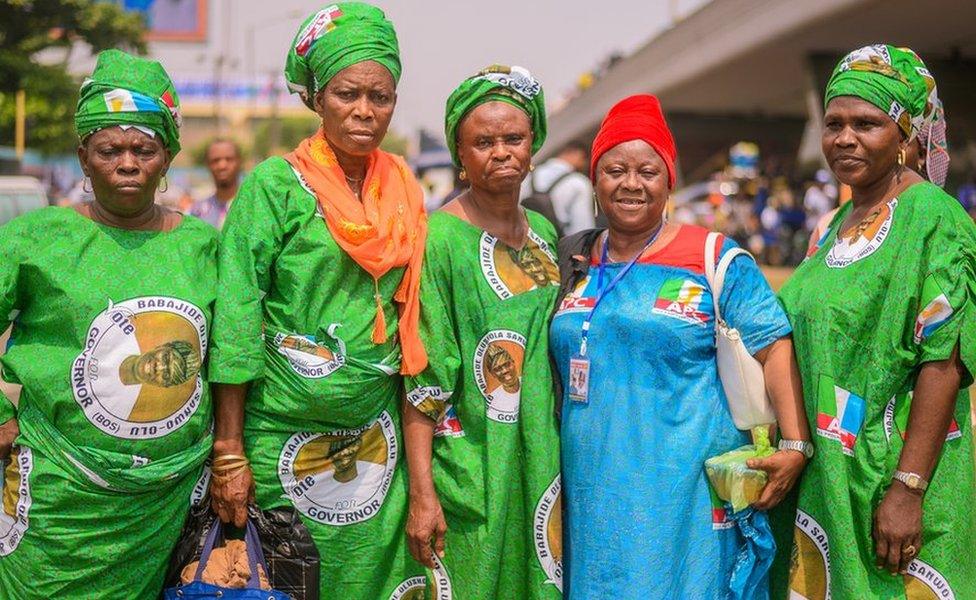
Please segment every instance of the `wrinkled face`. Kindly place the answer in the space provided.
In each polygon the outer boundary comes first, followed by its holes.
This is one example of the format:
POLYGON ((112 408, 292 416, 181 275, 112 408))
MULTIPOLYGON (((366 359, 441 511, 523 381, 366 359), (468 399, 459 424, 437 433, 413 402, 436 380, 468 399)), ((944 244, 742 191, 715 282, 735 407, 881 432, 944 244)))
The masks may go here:
POLYGON ((136 376, 141 383, 164 387, 172 387, 186 382, 186 361, 181 354, 169 346, 160 346, 140 356, 136 366, 136 376))
POLYGON ((613 147, 600 157, 595 172, 595 190, 600 209, 606 214, 611 230, 633 234, 652 231, 660 222, 669 197, 668 172, 666 163, 648 143, 642 140, 632 140, 613 147))
POLYGON ((232 185, 236 183, 239 177, 241 168, 241 159, 234 144, 230 142, 221 141, 211 144, 207 151, 207 166, 210 171, 215 183, 219 187, 232 185))
POLYGON ((315 110, 321 116, 326 138, 334 150, 352 156, 366 156, 378 147, 386 134, 392 118, 397 98, 393 76, 388 69, 373 61, 365 61, 346 68, 335 75, 315 97, 315 110))
MULTIPOLYGON (((830 168, 840 181, 855 188, 862 188, 892 175, 897 164, 899 148, 908 149, 909 144, 903 143, 901 131, 895 122, 884 112, 867 101, 851 96, 841 96, 830 100, 825 112, 822 139, 822 150, 830 168)), ((912 160, 906 159, 906 165, 911 167, 917 164, 917 156, 912 160)))
POLYGON ((458 128, 457 150, 459 158, 466 172, 472 188, 481 189, 491 193, 516 193, 528 171, 532 154, 532 131, 529 116, 518 108, 504 102, 492 101, 477 106, 464 117, 458 128))
POLYGON ((83 171, 91 180, 95 201, 109 213, 121 217, 131 217, 145 212, 153 203, 156 190, 170 163, 171 156, 157 136, 153 137, 133 127, 124 130, 120 127, 109 127, 91 134, 78 149, 79 160, 83 171))
POLYGON ((357 436, 353 441, 332 455, 332 458, 336 471, 346 471, 355 465, 357 455, 362 445, 362 436, 357 436))
POLYGON ((506 353, 495 358, 490 368, 491 373, 497 377, 502 384, 507 388, 517 385, 519 376, 517 370, 514 360, 506 353))

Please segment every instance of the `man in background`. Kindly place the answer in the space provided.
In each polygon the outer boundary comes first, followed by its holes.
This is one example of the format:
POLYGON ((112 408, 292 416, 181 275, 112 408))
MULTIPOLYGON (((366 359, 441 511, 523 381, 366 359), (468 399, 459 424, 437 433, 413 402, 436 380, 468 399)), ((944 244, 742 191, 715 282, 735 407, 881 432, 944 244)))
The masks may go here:
POLYGON ((206 164, 212 176, 216 190, 213 195, 193 205, 189 213, 209 223, 219 230, 222 226, 231 203, 239 189, 242 160, 239 146, 233 141, 226 139, 215 139, 209 146, 206 153, 206 164))
POLYGON ((551 201, 553 213, 556 221, 554 224, 561 235, 567 235, 594 227, 594 206, 593 189, 589 179, 584 173, 588 168, 588 146, 582 143, 573 141, 563 147, 556 156, 538 166, 526 179, 522 186, 521 195, 523 201, 531 196, 548 196, 551 201))

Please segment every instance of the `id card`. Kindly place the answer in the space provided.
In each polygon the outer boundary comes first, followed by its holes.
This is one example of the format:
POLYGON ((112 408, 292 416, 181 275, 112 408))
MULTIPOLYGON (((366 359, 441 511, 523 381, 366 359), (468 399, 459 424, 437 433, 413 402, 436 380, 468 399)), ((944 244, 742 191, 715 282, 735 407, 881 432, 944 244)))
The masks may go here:
POLYGON ((570 359, 569 380, 569 397, 572 402, 582 404, 588 404, 589 369, 590 365, 588 358, 579 357, 575 357, 570 359))

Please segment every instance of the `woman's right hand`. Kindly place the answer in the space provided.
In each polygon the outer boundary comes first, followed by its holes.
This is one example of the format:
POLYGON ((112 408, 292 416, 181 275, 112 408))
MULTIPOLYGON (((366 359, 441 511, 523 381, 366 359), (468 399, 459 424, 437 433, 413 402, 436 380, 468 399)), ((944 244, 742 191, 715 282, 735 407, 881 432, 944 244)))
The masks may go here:
POLYGON ((445 539, 447 527, 442 508, 436 493, 431 492, 416 496, 411 495, 409 506, 409 513, 406 530, 409 551, 416 560, 431 569, 435 568, 433 557, 434 552, 440 558, 444 557, 445 539))
POLYGON ((232 523, 237 527, 245 527, 247 519, 247 506, 255 501, 255 486, 252 472, 249 464, 236 469, 228 474, 212 473, 210 484, 210 492, 212 509, 224 523, 232 523))
POLYGON ((14 442, 19 434, 19 427, 16 418, 12 418, 0 425, 0 460, 5 460, 9 458, 14 442))

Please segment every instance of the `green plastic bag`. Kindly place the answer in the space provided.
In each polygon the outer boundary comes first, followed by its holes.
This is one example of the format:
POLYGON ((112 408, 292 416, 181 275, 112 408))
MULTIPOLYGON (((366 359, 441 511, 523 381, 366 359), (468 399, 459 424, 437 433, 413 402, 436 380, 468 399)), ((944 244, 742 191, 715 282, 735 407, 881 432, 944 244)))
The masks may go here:
POLYGON ((774 453, 775 449, 770 446, 768 426, 760 426, 752 430, 754 444, 742 446, 736 449, 706 460, 705 465, 706 474, 720 499, 731 503, 734 512, 740 511, 759 499, 767 481, 767 473, 761 470, 751 469, 746 466, 746 461, 755 458, 764 458, 774 453))

